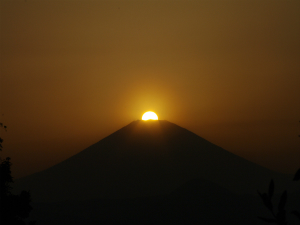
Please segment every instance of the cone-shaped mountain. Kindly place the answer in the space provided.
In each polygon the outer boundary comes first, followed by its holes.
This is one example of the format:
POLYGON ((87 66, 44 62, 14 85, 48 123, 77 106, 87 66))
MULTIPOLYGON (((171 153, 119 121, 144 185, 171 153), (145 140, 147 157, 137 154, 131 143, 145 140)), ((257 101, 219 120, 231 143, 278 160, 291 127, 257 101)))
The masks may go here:
POLYGON ((30 190, 34 201, 55 201, 106 198, 124 198, 159 195, 169 193, 181 185, 193 179, 204 179, 209 180, 236 193, 251 193, 256 194, 257 189, 265 190, 271 178, 284 179, 284 176, 257 165, 233 154, 211 143, 191 132, 168 121, 159 120, 157 121, 135 121, 68 159, 44 171, 17 180, 15 184, 16 190, 30 190))

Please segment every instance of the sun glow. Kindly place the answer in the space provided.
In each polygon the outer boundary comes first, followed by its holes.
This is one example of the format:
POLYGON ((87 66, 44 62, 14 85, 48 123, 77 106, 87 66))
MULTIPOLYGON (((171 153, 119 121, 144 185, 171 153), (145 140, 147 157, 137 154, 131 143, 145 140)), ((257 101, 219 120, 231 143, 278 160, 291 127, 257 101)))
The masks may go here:
POLYGON ((158 120, 158 116, 156 115, 157 114, 151 111, 147 111, 149 112, 145 112, 142 117, 142 120, 158 120))

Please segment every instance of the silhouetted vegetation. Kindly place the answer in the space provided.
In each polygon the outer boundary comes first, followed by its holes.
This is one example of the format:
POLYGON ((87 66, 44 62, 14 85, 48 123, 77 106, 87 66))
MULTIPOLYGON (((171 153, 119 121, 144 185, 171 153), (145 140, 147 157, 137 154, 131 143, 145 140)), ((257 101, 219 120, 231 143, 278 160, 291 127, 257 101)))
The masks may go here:
MULTIPOLYGON (((265 222, 270 223, 274 223, 280 225, 287 225, 288 223, 286 217, 286 212, 285 208, 287 200, 287 191, 285 190, 282 194, 280 198, 280 200, 277 207, 277 213, 275 213, 275 209, 274 205, 272 201, 272 198, 274 194, 274 190, 275 186, 273 180, 270 181, 268 193, 260 193, 258 190, 258 193, 264 204, 266 206, 273 216, 273 218, 269 218, 259 217, 258 218, 265 222)), ((300 180, 300 168, 296 173, 293 180, 296 181, 300 180)), ((293 210, 292 212, 291 210, 291 214, 295 215, 300 221, 300 212, 296 210, 293 210)))
MULTIPOLYGON (((0 136, 0 151, 2 151, 2 144, 3 140, 0 136)), ((7 128, 5 125, 2 124, 4 123, 0 123, 0 127, 4 128, 5 131, 7 128)))
MULTIPOLYGON (((1 224, 6 225, 25 225, 24 219, 28 218, 29 214, 32 209, 30 205, 31 200, 30 197, 30 193, 27 191, 22 191, 19 195, 15 195, 11 193, 11 188, 12 190, 11 184, 13 183, 13 179, 11 175, 11 165, 10 158, 8 157, 3 160, 0 157, 0 203, 1 201, 0 208, 0 218, 1 224)), ((0 151, 2 151, 2 145, 4 139, 0 138, 0 151)), ((4 128, 6 131, 6 127, 0 122, 0 127, 4 128)), ((32 221, 27 224, 32 225, 36 223, 32 221)))

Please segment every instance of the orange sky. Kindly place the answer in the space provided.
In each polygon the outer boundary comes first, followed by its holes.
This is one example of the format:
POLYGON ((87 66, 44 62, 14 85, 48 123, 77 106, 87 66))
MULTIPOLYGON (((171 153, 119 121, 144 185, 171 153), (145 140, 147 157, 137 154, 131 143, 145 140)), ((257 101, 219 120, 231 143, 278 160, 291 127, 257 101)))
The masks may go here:
POLYGON ((17 178, 49 167, 73 155, 134 120, 140 119, 144 111, 153 110, 162 119, 175 123, 232 152, 274 170, 293 173, 300 165, 300 141, 299 135, 300 103, 300 1, 232 0, 199 0, 157 1, 151 0, 128 1, 65 1, 19 1, 1 0, 1 36, 0 121, 8 126, 8 131, 0 133, 4 140, 2 156, 11 156, 13 164, 13 176, 17 178))

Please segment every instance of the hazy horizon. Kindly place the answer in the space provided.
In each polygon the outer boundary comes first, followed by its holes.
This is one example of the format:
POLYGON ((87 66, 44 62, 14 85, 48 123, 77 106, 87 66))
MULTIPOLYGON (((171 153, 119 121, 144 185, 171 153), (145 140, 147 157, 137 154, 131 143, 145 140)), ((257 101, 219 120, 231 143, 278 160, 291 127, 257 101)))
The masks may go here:
POLYGON ((284 173, 293 173, 300 167, 300 106, 299 102, 300 90, 300 1, 247 0, 211 1, 202 0, 156 1, 145 0, 127 1, 18 1, 1 0, 0 121, 8 127, 7 132, 0 130, 0 136, 4 139, 2 157, 8 156, 12 158, 12 176, 18 178, 43 170, 74 155, 135 120, 140 119, 145 111, 151 110, 157 113, 160 119, 169 121, 189 130, 224 149, 270 169, 284 173))

